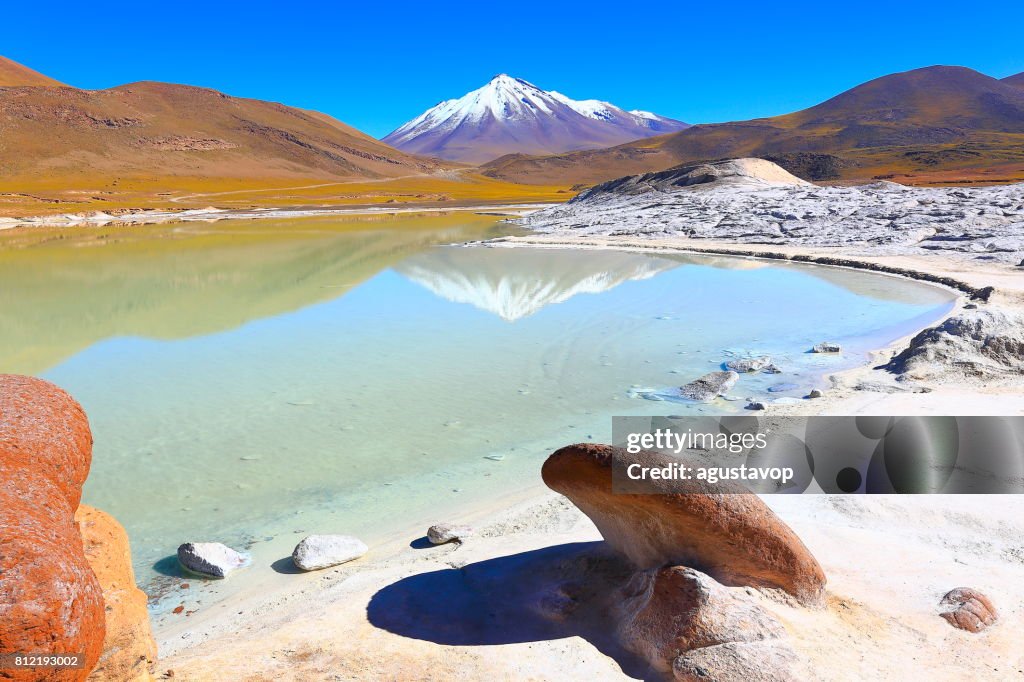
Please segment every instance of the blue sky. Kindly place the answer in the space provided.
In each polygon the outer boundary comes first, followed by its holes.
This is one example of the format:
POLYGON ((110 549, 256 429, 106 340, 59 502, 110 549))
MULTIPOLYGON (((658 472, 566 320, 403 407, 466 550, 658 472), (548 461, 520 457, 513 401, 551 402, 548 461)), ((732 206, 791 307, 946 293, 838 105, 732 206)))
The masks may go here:
POLYGON ((462 95, 503 71, 578 99, 597 98, 694 122, 733 120, 784 113, 809 106, 873 77, 932 64, 961 64, 1000 78, 1024 71, 1024 2, 988 3, 898 2, 841 7, 839 3, 695 3, 419 2, 334 2, 248 3, 226 6, 214 2, 130 3, 113 0, 99 5, 77 2, 17 2, 5 8, 0 34, 0 53, 77 87, 102 88, 139 80, 160 80, 212 87, 234 95, 260 98, 323 111, 378 137, 441 100, 462 95))

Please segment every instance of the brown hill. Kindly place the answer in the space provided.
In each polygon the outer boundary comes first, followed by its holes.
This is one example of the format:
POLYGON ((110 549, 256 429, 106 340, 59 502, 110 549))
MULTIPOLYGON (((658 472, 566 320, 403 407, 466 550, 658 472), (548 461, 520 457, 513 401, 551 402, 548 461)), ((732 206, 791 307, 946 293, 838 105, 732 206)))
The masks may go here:
POLYGON ((935 66, 887 76, 865 83, 814 107, 788 115, 732 123, 697 125, 683 131, 606 149, 543 157, 505 156, 481 167, 488 176, 523 182, 544 182, 556 178, 567 183, 590 184, 629 174, 661 170, 683 163, 734 157, 765 157, 808 179, 855 181, 881 176, 907 182, 996 181, 1024 178, 1024 91, 1012 85, 962 67, 935 66))
POLYGON ((1018 74, 1004 78, 1002 82, 1016 87, 1020 87, 1024 88, 1024 72, 1018 74))
MULTIPOLYGON (((395 149, 327 115, 263 101, 233 97, 207 88, 152 82, 141 82, 97 91, 38 85, 0 88, 0 215, 157 207, 352 204, 394 202, 471 201, 498 196, 529 200, 555 198, 554 190, 541 192, 458 171, 458 166, 419 157, 395 149)), ((24 68, 9 61, 11 73, 24 68)))
POLYGON ((65 85, 5 57, 0 56, 0 87, 39 86, 57 87, 65 85))

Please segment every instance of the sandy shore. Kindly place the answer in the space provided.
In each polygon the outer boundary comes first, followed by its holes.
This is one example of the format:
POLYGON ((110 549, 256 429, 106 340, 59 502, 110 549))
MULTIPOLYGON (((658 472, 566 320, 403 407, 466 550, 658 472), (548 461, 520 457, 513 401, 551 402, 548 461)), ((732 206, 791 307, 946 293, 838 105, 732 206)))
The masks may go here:
MULTIPOLYGON (((534 606, 540 596, 529 577, 601 538, 591 522, 572 505, 542 486, 539 472, 519 492, 453 519, 429 519, 354 563, 316 573, 279 576, 274 584, 204 609, 200 597, 193 615, 157 629, 161 670, 173 669, 175 679, 476 680, 539 680, 644 679, 648 674, 610 641, 544 620, 534 606), (479 535, 463 545, 428 546, 421 538, 428 524, 448 520, 473 523, 479 535)), ((778 496, 765 498, 822 563, 829 580, 828 608, 808 611, 761 600, 785 625, 802 660, 806 679, 832 680, 925 678, 999 680, 1024 674, 1024 664, 1017 637, 1024 624, 1024 497, 957 496, 778 496), (978 636, 954 629, 936 614, 942 594, 962 585, 988 592, 1000 610, 1001 623, 978 636)), ((860 381, 892 382, 873 366, 895 353, 905 340, 875 353, 863 367, 831 377, 833 388, 820 399, 774 410, 813 414, 1024 414, 1024 395, 1010 388, 937 384, 930 393, 880 393, 854 390, 860 381)), ((996 287, 988 305, 1017 310, 1024 308, 1024 278, 1011 266, 939 255, 856 256, 865 263, 953 278, 969 289, 996 287)), ((501 246, 561 246, 736 253, 738 245, 681 239, 530 237, 501 239, 501 246)), ((763 251, 816 258, 834 258, 836 250, 773 246, 763 251)), ((756 256, 761 247, 744 244, 742 250, 756 256)))

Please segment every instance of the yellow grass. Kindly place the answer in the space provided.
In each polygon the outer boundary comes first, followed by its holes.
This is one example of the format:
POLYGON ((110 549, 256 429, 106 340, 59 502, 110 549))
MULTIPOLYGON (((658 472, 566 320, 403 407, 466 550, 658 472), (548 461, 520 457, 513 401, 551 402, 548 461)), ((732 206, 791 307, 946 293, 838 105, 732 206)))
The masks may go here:
POLYGON ((346 181, 333 178, 252 178, 244 179, 167 176, 96 178, 86 187, 78 177, 73 182, 59 177, 0 179, 0 216, 16 217, 99 211, 119 213, 135 209, 179 209, 213 207, 224 208, 390 205, 419 206, 467 206, 498 203, 541 203, 566 201, 573 195, 567 186, 515 184, 465 172, 454 172, 444 175, 425 175, 377 180, 346 181))

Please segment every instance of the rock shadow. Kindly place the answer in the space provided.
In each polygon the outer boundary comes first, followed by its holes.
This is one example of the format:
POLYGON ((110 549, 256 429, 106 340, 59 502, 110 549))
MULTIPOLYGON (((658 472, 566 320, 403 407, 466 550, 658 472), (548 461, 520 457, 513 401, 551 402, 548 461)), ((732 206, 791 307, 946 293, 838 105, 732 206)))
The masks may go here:
POLYGON ((633 570, 610 551, 602 541, 559 545, 481 561, 456 568, 431 571, 407 577, 377 591, 367 606, 367 618, 374 626, 405 637, 452 646, 477 646, 546 641, 580 635, 604 654, 614 659, 626 674, 639 679, 660 679, 645 661, 623 649, 614 638, 615 619, 609 612, 615 599, 608 599, 627 579, 633 570))

